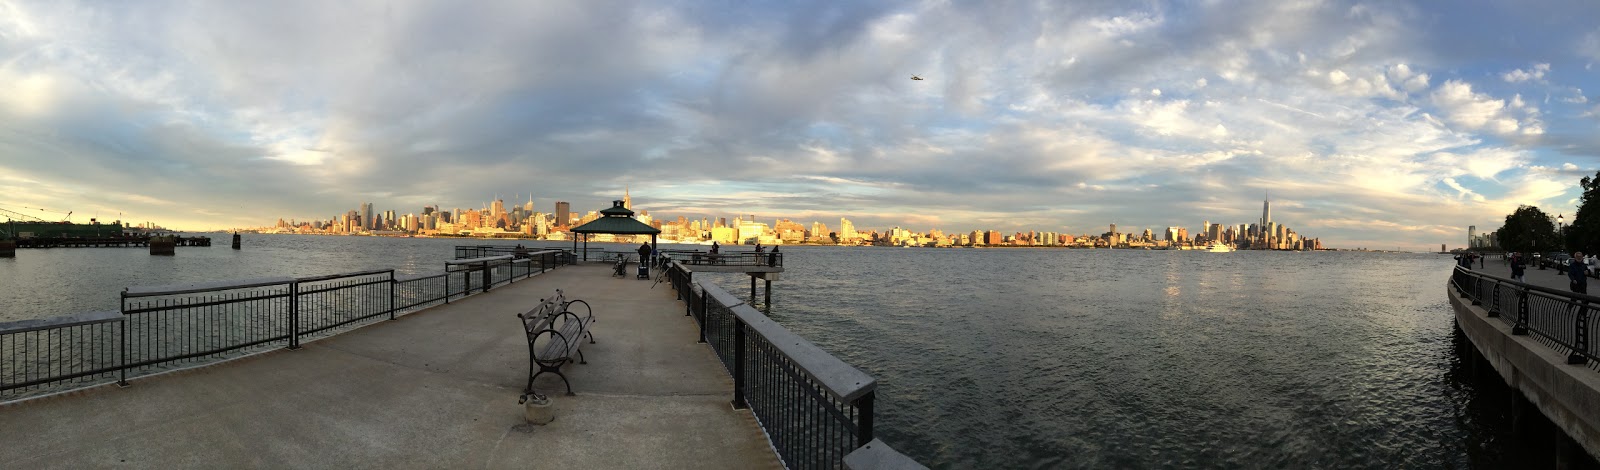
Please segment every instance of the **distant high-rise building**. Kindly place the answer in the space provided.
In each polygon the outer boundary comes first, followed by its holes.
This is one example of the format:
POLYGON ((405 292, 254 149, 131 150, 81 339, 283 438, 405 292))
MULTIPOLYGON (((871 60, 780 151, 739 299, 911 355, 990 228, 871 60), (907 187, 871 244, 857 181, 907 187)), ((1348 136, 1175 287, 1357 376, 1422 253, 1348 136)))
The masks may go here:
POLYGON ((557 201, 555 204, 555 216, 556 214, 555 226, 560 227, 568 227, 571 213, 570 210, 570 203, 563 201, 557 201))
POLYGON ((360 221, 361 226, 369 229, 373 227, 372 220, 373 222, 373 205, 369 202, 365 202, 361 204, 360 221))
POLYGON ((631 202, 631 195, 629 194, 629 190, 627 186, 625 186, 625 192, 623 200, 623 207, 627 209, 632 209, 631 202))
POLYGON ((1269 197, 1270 193, 1267 193, 1267 197, 1264 197, 1263 204, 1263 214, 1261 220, 1261 227, 1268 227, 1271 222, 1270 215, 1270 206, 1269 197))
POLYGON ((1113 233, 1113 234, 1117 233, 1117 228, 1115 223, 1113 223, 1109 225, 1109 233, 1113 233))
POLYGON ((1475 225, 1470 225, 1467 232, 1468 234, 1468 248, 1478 248, 1477 244, 1477 240, 1476 229, 1475 225))

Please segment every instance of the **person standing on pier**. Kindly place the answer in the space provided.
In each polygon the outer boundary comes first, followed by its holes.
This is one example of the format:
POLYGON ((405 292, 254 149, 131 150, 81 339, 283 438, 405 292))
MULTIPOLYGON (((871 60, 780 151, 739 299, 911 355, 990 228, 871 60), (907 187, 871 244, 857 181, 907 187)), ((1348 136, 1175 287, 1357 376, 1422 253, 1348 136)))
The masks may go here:
POLYGON ((641 265, 648 265, 652 260, 650 256, 653 250, 648 243, 643 243, 638 249, 637 251, 639 255, 639 261, 641 265))
POLYGON ((1570 288, 1571 292, 1587 294, 1587 278, 1584 266, 1584 256, 1582 252, 1576 252, 1568 263, 1567 272, 1570 282, 1570 288))
POLYGON ((1511 278, 1516 281, 1521 282, 1525 282, 1524 276, 1525 272, 1525 262, 1520 254, 1521 253, 1512 253, 1509 258, 1509 262, 1511 271, 1511 278))

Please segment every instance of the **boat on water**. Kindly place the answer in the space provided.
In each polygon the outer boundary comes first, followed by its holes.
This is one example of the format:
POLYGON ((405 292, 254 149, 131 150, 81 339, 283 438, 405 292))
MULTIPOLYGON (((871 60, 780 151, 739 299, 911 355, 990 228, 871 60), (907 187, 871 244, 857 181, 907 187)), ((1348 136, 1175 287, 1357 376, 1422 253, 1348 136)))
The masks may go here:
POLYGON ((1207 252, 1229 252, 1234 251, 1232 248, 1220 242, 1212 242, 1206 249, 1207 252))

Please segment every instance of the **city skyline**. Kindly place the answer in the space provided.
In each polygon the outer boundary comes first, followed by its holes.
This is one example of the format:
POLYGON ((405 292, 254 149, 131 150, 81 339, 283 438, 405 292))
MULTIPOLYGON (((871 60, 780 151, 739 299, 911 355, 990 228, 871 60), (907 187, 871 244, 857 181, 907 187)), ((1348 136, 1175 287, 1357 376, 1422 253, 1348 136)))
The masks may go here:
MULTIPOLYGON (((1255 224, 1214 224, 1206 219, 1194 234, 1185 225, 1169 225, 1163 228, 1130 227, 1109 223, 1109 231, 1077 233, 1031 229, 1010 233, 985 227, 952 230, 930 227, 920 233, 912 227, 859 227, 846 216, 840 216, 836 231, 820 220, 811 220, 809 225, 787 217, 767 215, 772 225, 761 222, 762 217, 752 214, 736 214, 730 223, 727 217, 710 214, 668 214, 658 219, 646 209, 635 210, 637 220, 663 230, 660 237, 669 243, 715 241, 726 243, 820 243, 931 246, 963 245, 1132 246, 1204 245, 1211 242, 1256 249, 1307 250, 1330 248, 1316 238, 1305 236, 1271 219, 1269 199, 1263 199, 1262 213, 1255 224)), ((531 195, 526 202, 508 206, 499 196, 475 209, 445 209, 437 205, 424 206, 419 212, 372 211, 372 202, 361 202, 356 208, 329 218, 295 219, 278 218, 274 224, 257 227, 239 227, 234 230, 310 234, 460 236, 494 238, 507 237, 553 240, 571 239, 569 230, 600 217, 599 210, 572 212, 568 201, 551 201, 551 212, 539 210, 531 195)), ((622 197, 612 200, 634 210, 631 194, 625 187, 622 197)))
POLYGON ((1256 223, 1252 201, 1268 190, 1293 225, 1333 246, 1433 251, 1439 243, 1459 243, 1463 226, 1493 227, 1520 204, 1574 214, 1578 178, 1595 173, 1600 152, 1600 100, 1586 97, 1600 87, 1593 65, 1600 60, 1600 3, 1556 0, 1530 9, 1514 3, 1275 1, 1022 3, 1006 6, 937 2, 713 5, 651 2, 485 3, 466 8, 444 2, 251 3, 30 3, 0 0, 0 85, 13 92, 0 96, 0 184, 7 207, 41 208, 52 218, 149 221, 183 231, 249 226, 282 216, 315 220, 369 200, 412 211, 429 204, 466 204, 486 194, 533 193, 580 208, 603 207, 623 187, 647 195, 654 211, 673 214, 756 214, 810 221, 843 216, 872 227, 987 227, 995 230, 1094 233, 1109 223, 1143 227, 1194 226, 1193 218, 1256 223))

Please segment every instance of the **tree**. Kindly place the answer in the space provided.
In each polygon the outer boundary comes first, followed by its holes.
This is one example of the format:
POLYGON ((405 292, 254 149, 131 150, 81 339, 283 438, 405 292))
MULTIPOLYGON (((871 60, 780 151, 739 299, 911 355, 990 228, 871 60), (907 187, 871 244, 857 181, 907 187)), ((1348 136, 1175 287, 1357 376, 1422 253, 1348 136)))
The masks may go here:
POLYGON ((1588 253, 1595 249, 1600 247, 1600 171, 1594 177, 1583 177, 1580 181, 1583 192, 1578 210, 1571 225, 1566 229, 1565 242, 1568 248, 1588 253))
POLYGON ((1558 239, 1555 228, 1550 216, 1534 206, 1523 205, 1506 217, 1503 227, 1497 232, 1501 247, 1509 251, 1537 253, 1558 248, 1558 239))

